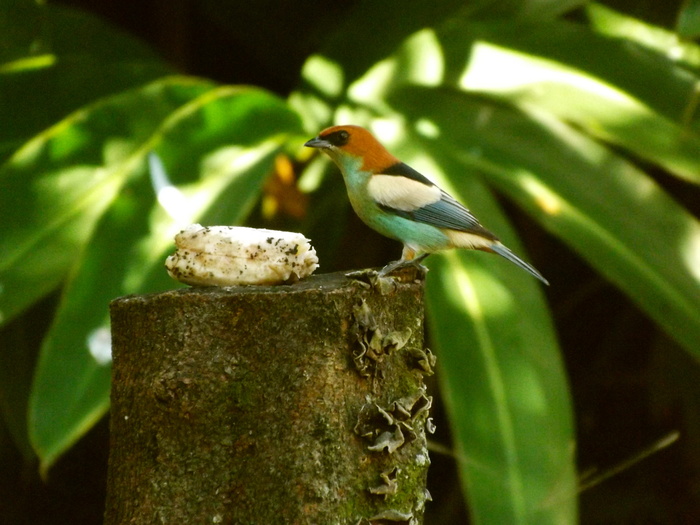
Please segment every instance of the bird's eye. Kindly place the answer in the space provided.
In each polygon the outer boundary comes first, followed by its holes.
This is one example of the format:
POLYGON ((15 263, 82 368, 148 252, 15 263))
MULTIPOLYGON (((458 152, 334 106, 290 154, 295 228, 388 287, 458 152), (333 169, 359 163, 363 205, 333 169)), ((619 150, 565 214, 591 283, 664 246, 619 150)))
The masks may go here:
POLYGON ((347 144, 349 140, 350 136, 349 132, 345 130, 338 130, 324 137, 328 142, 337 147, 341 147, 347 144))

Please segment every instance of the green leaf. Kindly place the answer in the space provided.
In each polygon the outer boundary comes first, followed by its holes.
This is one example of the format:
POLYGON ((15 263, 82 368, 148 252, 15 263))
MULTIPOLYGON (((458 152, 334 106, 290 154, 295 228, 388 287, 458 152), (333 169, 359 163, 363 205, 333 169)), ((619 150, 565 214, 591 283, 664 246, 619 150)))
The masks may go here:
MULTIPOLYGON (((697 117, 698 97, 698 75, 668 57, 676 52, 675 40, 655 38, 655 46, 632 46, 626 39, 606 37, 582 25, 559 20, 545 21, 478 21, 462 11, 434 29, 425 29, 408 37, 395 53, 373 67, 347 91, 351 103, 366 105, 379 112, 386 112, 381 106, 381 97, 402 82, 430 85, 448 85, 470 92, 487 94, 520 106, 531 112, 544 111, 585 130, 588 134, 626 149, 642 159, 660 165, 671 173, 693 183, 700 183, 700 160, 696 153, 700 147, 700 134, 697 117)), ((344 60, 333 61, 331 57, 311 57, 304 69, 304 76, 312 90, 294 100, 302 111, 318 115, 317 121, 330 122, 332 99, 343 100, 344 60)), ((700 48, 688 45, 684 48, 689 57, 691 48, 700 58, 700 48)))
POLYGON ((453 434, 462 484, 474 523, 544 524, 576 523, 576 484, 574 435, 570 402, 564 371, 550 320, 541 295, 533 291, 534 284, 521 282, 529 277, 513 279, 492 278, 493 270, 475 253, 453 252, 447 255, 430 257, 427 290, 429 326, 440 370, 438 375, 453 434))
POLYGON ((395 106, 414 122, 429 121, 433 130, 433 147, 439 147, 470 168, 482 171, 490 184, 504 192, 576 251, 601 273, 621 288, 674 338, 696 357, 700 357, 700 271, 700 224, 646 175, 629 163, 581 133, 550 117, 524 114, 515 109, 457 92, 443 89, 407 88, 396 93, 392 99, 395 106))
MULTIPOLYGON (((440 31, 440 41, 444 43, 443 51, 450 57, 461 50, 471 42, 485 41, 491 44, 562 64, 572 69, 582 72, 591 79, 614 87, 648 106, 655 112, 673 121, 697 125, 697 116, 688 109, 693 100, 697 76, 663 55, 640 46, 631 45, 628 41, 598 34, 583 25, 559 20, 543 23, 520 24, 516 26, 506 23, 488 23, 474 24, 464 20, 440 31)), ((448 64, 449 73, 464 72, 468 62, 462 61, 448 64)))
POLYGON ((0 410, 4 424, 12 437, 15 445, 27 463, 35 459, 35 454, 28 437, 27 426, 27 410, 29 393, 39 347, 46 327, 36 322, 49 318, 50 313, 56 302, 50 298, 25 315, 0 328, 0 410))
POLYGON ((548 111, 560 119, 575 124, 594 136, 627 149, 639 157, 657 164, 691 182, 700 183, 700 157, 696 154, 700 147, 700 136, 694 129, 688 129, 657 113, 624 92, 598 81, 584 73, 575 71, 559 64, 516 53, 500 48, 482 46, 474 52, 468 73, 463 78, 462 87, 469 91, 488 93, 528 109, 548 111), (489 71, 520 71, 515 75, 503 75, 491 76, 489 71))
MULTIPOLYGON (((426 30, 411 36, 397 53, 383 64, 384 80, 388 90, 395 87, 397 80, 426 85, 446 85, 470 92, 484 94, 518 105, 531 112, 547 112, 576 125, 591 135, 627 149, 642 159, 658 164, 677 176, 700 184, 700 165, 697 153, 700 143, 696 113, 698 102, 698 76, 655 51, 630 45, 627 40, 607 38, 582 26, 558 20, 544 23, 476 22, 461 16, 435 31, 426 30), (400 76, 397 71, 409 72, 400 76)), ((382 80, 380 67, 365 76, 375 82, 382 80)), ((666 43, 666 55, 674 52, 671 40, 666 43)))
POLYGON ((395 3, 365 1, 361 2, 344 18, 343 23, 335 32, 321 53, 326 58, 339 64, 347 76, 346 80, 351 83, 371 67, 391 53, 409 36, 420 29, 437 26, 443 23, 451 24, 458 19, 497 20, 501 19, 518 20, 545 20, 553 18, 585 3, 585 0, 476 0, 466 5, 462 2, 451 0, 429 4, 420 0, 404 0, 398 10, 395 3), (368 46, 348 45, 348 42, 365 42, 372 41, 374 45, 368 46))
MULTIPOLYGON (((454 0, 432 3, 427 3, 421 0, 407 0, 402 2, 401 9, 396 9, 395 3, 365 1, 361 2, 343 19, 343 23, 330 39, 320 54, 327 60, 337 64, 342 68, 345 84, 349 85, 368 69, 396 49, 403 40, 417 30, 444 20, 458 10, 464 8, 463 2, 454 0), (356 45, 363 42, 372 42, 372 45, 356 45)), ((490 4, 491 0, 480 0, 479 4, 490 4)))
POLYGON ((421 0, 403 1, 399 10, 394 3, 361 2, 345 17, 342 23, 319 53, 309 58, 302 69, 302 85, 290 98, 290 102, 304 118, 307 131, 312 132, 330 123, 333 112, 344 99, 346 89, 371 70, 383 67, 386 57, 394 55, 404 42, 422 29, 444 25, 450 28, 461 21, 482 20, 509 20, 508 24, 513 24, 512 20, 549 20, 584 3, 586 0, 477 0, 466 5, 462 2, 452 0, 435 3, 427 3, 421 0), (349 45, 348 42, 372 42, 372 45, 349 45))
POLYGON ((655 26, 624 14, 596 2, 590 2, 586 5, 585 10, 592 28, 598 33, 636 43, 654 50, 674 62, 681 62, 690 67, 697 68, 700 64, 700 46, 688 40, 682 40, 678 34, 659 26, 655 26))
POLYGON ((676 28, 677 32, 683 37, 688 39, 697 38, 700 34, 700 0, 685 0, 679 13, 676 28))
POLYGON ((35 138, 14 154, 7 163, 0 167, 0 223, 4 227, 0 244, 0 322, 5 322, 58 286, 89 239, 96 222, 116 196, 143 155, 138 149, 149 147, 143 142, 149 139, 163 118, 186 101, 210 89, 212 85, 202 81, 166 80, 81 109, 35 138))
POLYGON ((27 2, 22 6, 0 6, 0 100, 6 101, 0 107, 0 162, 32 137, 82 106, 101 97, 141 85, 173 71, 143 44, 94 17, 65 7, 27 2))
MULTIPOLYGON (((84 253, 74 267, 50 332, 44 342, 30 400, 30 435, 44 471, 107 410, 109 399, 110 360, 107 309, 109 301, 121 295, 153 292, 178 286, 167 275, 162 265, 175 233, 182 227, 194 221, 221 223, 241 222, 259 194, 264 177, 271 169, 275 156, 291 133, 298 133, 299 121, 280 100, 260 90, 246 88, 210 87, 158 119, 143 114, 124 113, 123 118, 134 123, 146 118, 154 125, 150 134, 139 137, 131 156, 113 159, 111 169, 129 171, 128 181, 99 222, 84 253), (166 166, 170 180, 148 179, 145 167, 145 156, 154 148, 166 166)), ((170 90, 192 81, 174 79, 168 82, 170 90)), ((104 145, 109 136, 93 136, 95 143, 104 145)), ((132 92, 134 98, 149 98, 145 92, 132 92)))
MULTIPOLYGON (((431 340, 438 358, 441 393, 448 411, 464 493, 474 523, 544 524, 576 523, 577 498, 573 414, 566 376, 550 315, 541 292, 541 284, 526 272, 502 258, 481 252, 460 250, 428 257, 427 308, 431 340)), ((468 169, 449 152, 409 131, 406 139, 397 144, 401 158, 433 179, 471 209, 476 217, 524 259, 528 259, 494 197, 482 181, 478 170, 468 169)))

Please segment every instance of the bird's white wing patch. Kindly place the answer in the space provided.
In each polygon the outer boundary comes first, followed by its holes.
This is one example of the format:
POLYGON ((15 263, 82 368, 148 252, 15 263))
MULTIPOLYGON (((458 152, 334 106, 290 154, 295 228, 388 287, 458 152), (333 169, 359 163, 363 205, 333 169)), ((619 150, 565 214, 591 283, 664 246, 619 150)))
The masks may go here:
POLYGON ((368 184, 368 191, 371 197, 379 204, 401 211, 410 212, 439 201, 441 197, 441 191, 436 185, 430 185, 398 175, 386 175, 378 174, 371 177, 368 184))

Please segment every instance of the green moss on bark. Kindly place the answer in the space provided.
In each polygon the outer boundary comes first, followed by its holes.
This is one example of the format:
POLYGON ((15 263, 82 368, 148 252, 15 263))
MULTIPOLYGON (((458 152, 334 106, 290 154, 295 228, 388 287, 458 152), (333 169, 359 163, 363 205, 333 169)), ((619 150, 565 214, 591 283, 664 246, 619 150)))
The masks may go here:
POLYGON ((425 482, 429 463, 425 435, 430 400, 423 383, 428 355, 423 347, 423 283, 404 273, 407 279, 387 294, 338 274, 316 276, 291 286, 187 289, 154 295, 122 298, 111 303, 114 360, 111 423, 112 438, 105 523, 231 523, 350 524, 386 520, 421 524, 426 495, 425 482))

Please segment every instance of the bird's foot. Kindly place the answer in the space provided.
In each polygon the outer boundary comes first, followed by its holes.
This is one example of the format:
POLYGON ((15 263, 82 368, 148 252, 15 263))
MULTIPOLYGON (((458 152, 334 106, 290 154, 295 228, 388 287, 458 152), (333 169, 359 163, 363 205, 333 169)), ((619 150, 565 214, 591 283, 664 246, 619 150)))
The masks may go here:
POLYGON ((419 263, 429 254, 423 254, 418 257, 408 260, 403 258, 388 264, 380 270, 368 269, 358 270, 345 273, 345 276, 356 281, 361 285, 368 288, 370 287, 379 291, 381 295, 387 295, 395 291, 399 283, 407 283, 415 281, 417 279, 424 280, 428 270, 428 268, 419 263), (412 267, 413 271, 409 271, 412 267))
POLYGON ((430 253, 424 253, 419 256, 409 260, 403 259, 403 258, 388 264, 378 272, 378 277, 385 277, 397 270, 408 267, 414 267, 417 271, 421 279, 425 278, 429 269, 425 266, 421 264, 421 261, 425 259, 430 253))
POLYGON ((362 286, 366 288, 373 288, 379 291, 380 295, 387 295, 394 292, 397 286, 397 283, 393 277, 387 276, 381 276, 377 270, 369 269, 346 272, 345 276, 356 281, 362 286))

